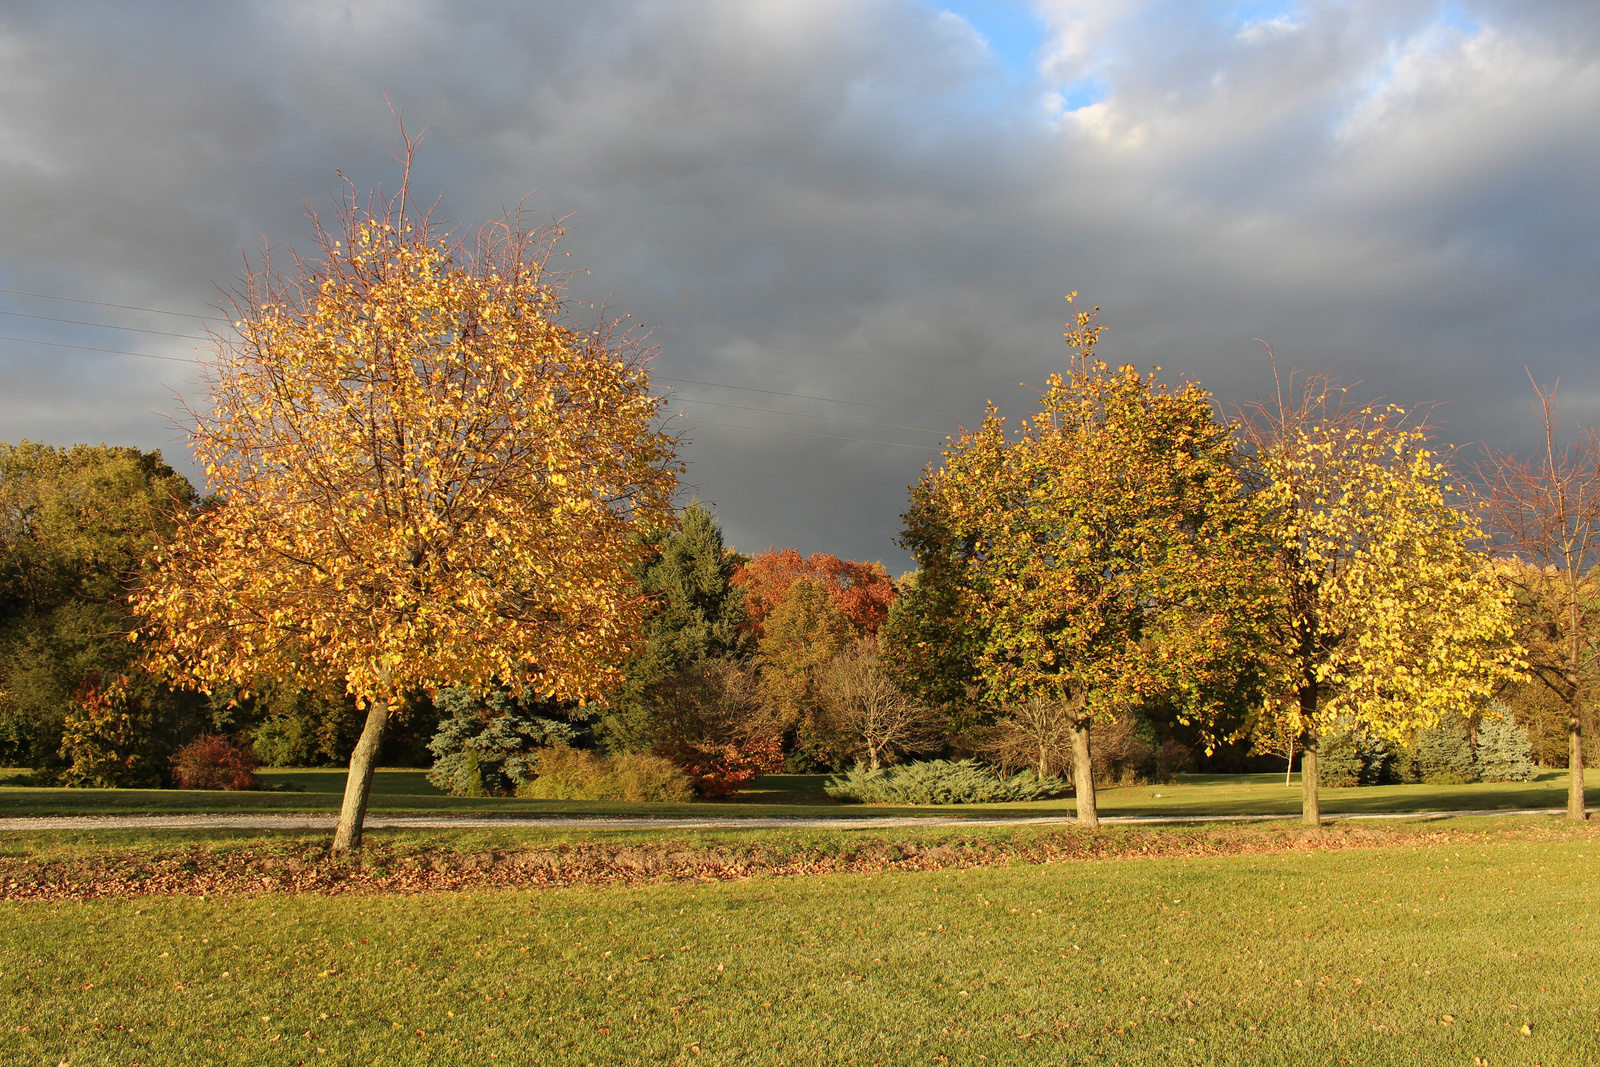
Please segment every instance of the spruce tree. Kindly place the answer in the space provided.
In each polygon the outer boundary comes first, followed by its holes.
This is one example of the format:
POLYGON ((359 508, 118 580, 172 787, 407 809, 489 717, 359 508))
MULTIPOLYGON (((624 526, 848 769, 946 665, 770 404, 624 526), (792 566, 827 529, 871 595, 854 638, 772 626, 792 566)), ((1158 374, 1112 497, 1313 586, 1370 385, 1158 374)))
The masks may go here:
POLYGON ((1538 768, 1532 757, 1531 746, 1527 728, 1519 726, 1505 705, 1495 701, 1479 725, 1477 736, 1477 764, 1482 781, 1494 782, 1529 781, 1536 777, 1538 768))
POLYGON ((1470 735, 1465 720, 1452 719, 1441 722, 1439 726, 1417 730, 1414 746, 1416 766, 1423 781, 1432 784, 1460 784, 1478 781, 1478 769, 1474 762, 1470 735))
POLYGON ((611 695, 595 729, 606 747, 618 751, 647 750, 675 739, 664 736, 675 732, 674 695, 698 664, 721 657, 748 655, 750 640, 740 629, 745 620, 742 592, 731 584, 738 557, 726 548, 720 528, 711 512, 696 500, 681 513, 679 531, 655 538, 653 555, 635 571, 639 587, 651 601, 651 613, 645 625, 645 638, 635 656, 623 666, 625 682, 611 695))

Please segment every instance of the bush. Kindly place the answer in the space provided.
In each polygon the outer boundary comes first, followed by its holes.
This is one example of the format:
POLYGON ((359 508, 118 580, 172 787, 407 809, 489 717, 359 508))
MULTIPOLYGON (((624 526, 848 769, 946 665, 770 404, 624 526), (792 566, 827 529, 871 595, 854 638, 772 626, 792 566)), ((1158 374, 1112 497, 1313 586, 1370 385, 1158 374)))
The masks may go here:
POLYGON ((1068 785, 1064 780, 1052 777, 1040 778, 1030 769, 1005 778, 993 769, 974 760, 958 761, 934 760, 906 764, 880 770, 869 770, 859 765, 843 776, 831 779, 824 785, 825 793, 837 799, 876 804, 911 804, 930 805, 1001 802, 1034 800, 1066 792, 1068 785))
POLYGON ((1331 733, 1320 740, 1318 755, 1318 776, 1321 785, 1337 788, 1386 784, 1399 781, 1399 765, 1395 751, 1382 739, 1365 734, 1358 729, 1347 729, 1341 733, 1331 733))
POLYGON ((1477 733, 1477 749, 1476 758, 1481 779, 1488 782, 1531 781, 1537 776, 1537 767, 1533 760, 1528 730, 1518 724, 1505 705, 1495 702, 1482 720, 1477 733))
POLYGON ((741 744, 711 745, 682 745, 664 754, 688 776, 695 792, 704 798, 720 798, 731 796, 761 774, 770 773, 785 766, 780 739, 770 738, 741 744))
MULTIPOLYGON (((536 714, 532 709, 500 692, 483 699, 464 688, 451 687, 438 690, 434 704, 441 713, 441 723, 428 747, 436 759, 427 779, 435 786, 457 797, 507 796, 532 780, 534 760, 547 745, 568 746, 579 734, 569 723, 536 714)), ((546 705, 534 704, 533 708, 543 709, 546 705)))
POLYGON ((1164 785, 1175 782, 1178 775, 1191 770, 1193 765, 1193 752, 1190 747, 1174 739, 1169 738, 1158 748, 1155 757, 1156 780, 1164 785))
POLYGON ((687 775, 671 761, 644 753, 603 756, 593 752, 565 747, 551 747, 540 752, 531 763, 532 777, 517 788, 516 795, 523 798, 555 800, 602 800, 636 802, 684 802, 693 799, 693 790, 687 775))
POLYGON ((257 760, 250 746, 239 747, 222 735, 209 735, 202 737, 179 749, 171 758, 173 782, 178 788, 234 791, 254 789, 257 784, 255 772, 257 760))
POLYGON ((1318 745, 1316 770, 1320 785, 1325 787, 1338 788, 1352 787, 1360 785, 1365 764, 1360 753, 1357 735, 1353 731, 1322 737, 1318 745))
POLYGON ((1416 772, 1424 782, 1431 784, 1462 784, 1478 781, 1479 775, 1474 760, 1466 719, 1455 717, 1442 723, 1437 727, 1417 731, 1413 749, 1416 772))

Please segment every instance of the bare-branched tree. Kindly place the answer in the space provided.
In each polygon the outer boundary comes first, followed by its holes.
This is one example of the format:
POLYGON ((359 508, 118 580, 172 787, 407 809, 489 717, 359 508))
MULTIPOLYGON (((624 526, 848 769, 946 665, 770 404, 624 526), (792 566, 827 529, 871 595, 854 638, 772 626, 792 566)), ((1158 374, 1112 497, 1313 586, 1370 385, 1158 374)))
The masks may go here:
POLYGON ((1600 560, 1600 433, 1592 426, 1580 428, 1576 437, 1565 445, 1557 445, 1556 388, 1542 389, 1531 377, 1544 432, 1544 452, 1529 460, 1490 448, 1477 466, 1478 502, 1483 526, 1501 563, 1501 573, 1514 591, 1522 626, 1520 632, 1532 675, 1564 702, 1567 712, 1570 778, 1567 814, 1574 819, 1586 819, 1582 726, 1584 699, 1600 651, 1594 630, 1600 621, 1600 598, 1593 566, 1600 560))
POLYGON ((819 695, 832 733, 855 750, 854 755, 864 755, 869 768, 875 769, 905 753, 924 751, 940 746, 944 724, 934 710, 901 690, 883 667, 874 638, 864 637, 853 640, 819 672, 819 695))

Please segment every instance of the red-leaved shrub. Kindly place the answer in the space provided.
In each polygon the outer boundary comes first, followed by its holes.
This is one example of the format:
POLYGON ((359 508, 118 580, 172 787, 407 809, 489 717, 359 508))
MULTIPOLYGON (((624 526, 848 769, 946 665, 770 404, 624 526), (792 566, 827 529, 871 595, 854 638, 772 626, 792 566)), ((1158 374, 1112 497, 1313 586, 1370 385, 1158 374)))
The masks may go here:
POLYGON ((734 745, 679 746, 668 757, 684 769, 690 778, 696 791, 704 798, 720 798, 730 796, 761 774, 774 772, 782 768, 784 758, 779 738, 771 738, 734 745))
POLYGON ((258 783, 254 772, 258 762, 251 746, 238 747, 223 735, 209 735, 201 737, 180 749, 172 758, 174 783, 180 788, 236 791, 252 789, 258 783))

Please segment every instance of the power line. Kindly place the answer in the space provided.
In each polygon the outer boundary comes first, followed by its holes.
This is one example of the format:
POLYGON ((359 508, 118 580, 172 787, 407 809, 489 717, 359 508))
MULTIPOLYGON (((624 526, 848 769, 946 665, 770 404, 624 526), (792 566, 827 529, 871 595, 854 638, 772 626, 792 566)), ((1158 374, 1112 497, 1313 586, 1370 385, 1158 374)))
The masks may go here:
POLYGON ((0 287, 1 292, 47 299, 79 303, 181 317, 192 318, 205 321, 216 316, 211 317, 158 309, 89 300, 85 299, 36 293, 0 287))
POLYGON ((10 311, 0 310, 0 315, 6 315, 48 321, 141 333, 154 335, 205 341, 210 340, 206 337, 108 324, 10 311))
POLYGON ((907 447, 927 452, 934 449, 930 446, 925 446, 906 443, 864 439, 781 429, 769 427, 760 427, 696 419, 692 419, 693 424, 725 427, 759 431, 868 444, 907 447))
POLYGON ((656 376, 657 380, 699 385, 727 389, 806 399, 886 410, 890 410, 960 420, 973 421, 970 417, 887 405, 881 405, 810 395, 700 381, 662 376, 656 376))
MULTIPOLYGON (((820 396, 655 375, 655 380, 868 408, 901 412, 962 421, 972 421, 964 416, 820 396)), ((938 430, 731 404, 682 397, 678 402, 724 407, 731 409, 925 433, 943 433, 938 430)), ((26 296, 208 321, 208 317, 195 314, 26 291, 0 287, 0 292, 26 296)), ((0 335, 0 340, 106 354, 113 354, 178 362, 200 363, 193 359, 0 335)), ((880 441, 695 419, 698 424, 855 442, 916 448, 925 447, 901 442, 880 441)), ((35 319, 203 341, 211 340, 205 337, 0 310, 4 314, 35 319)))
POLYGON ((91 352, 114 354, 180 362, 198 363, 198 361, 184 357, 177 357, 85 346, 0 335, 0 340, 62 348, 74 349, 91 352))
POLYGON ((737 410, 780 415, 900 430, 945 435, 945 431, 941 430, 842 418, 806 413, 730 404, 690 398, 675 398, 668 398, 669 402, 686 403, 715 406, 737 410))

